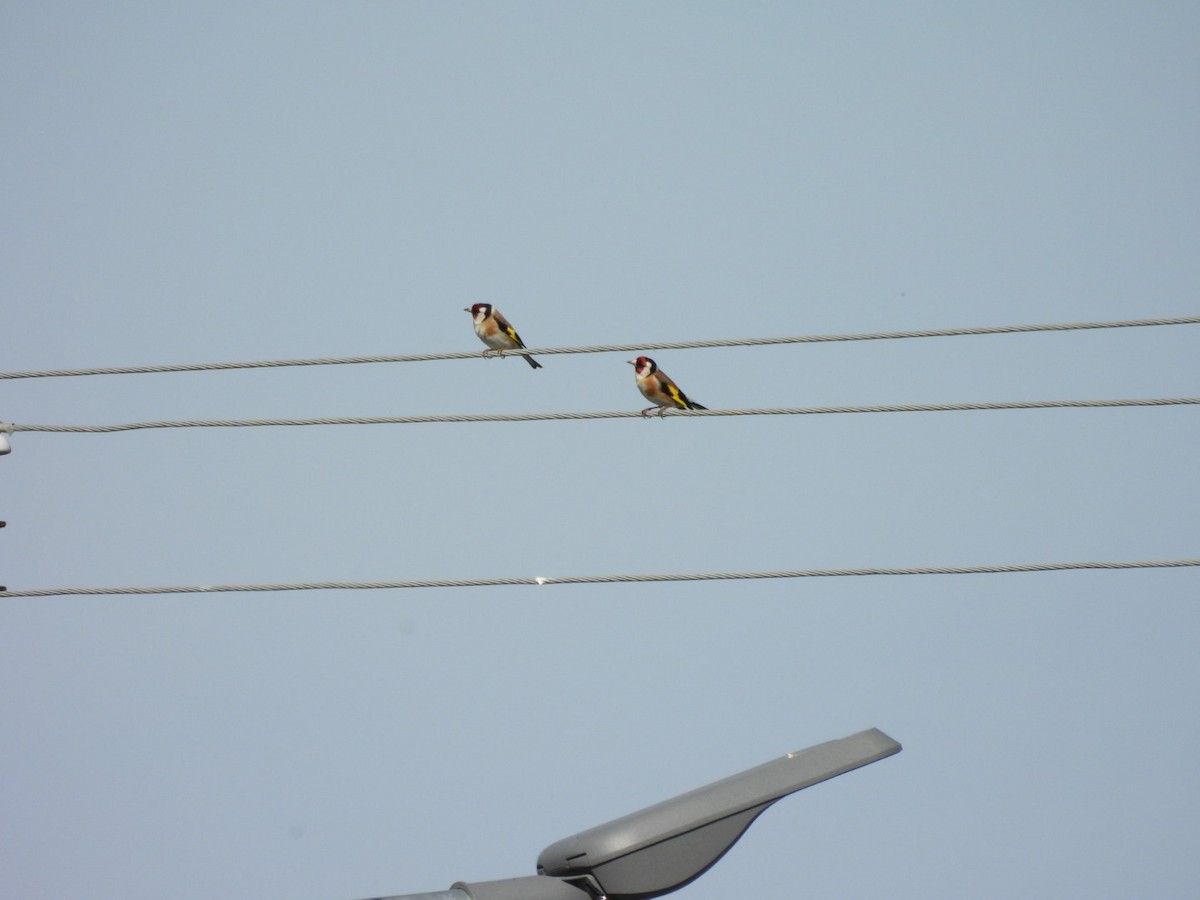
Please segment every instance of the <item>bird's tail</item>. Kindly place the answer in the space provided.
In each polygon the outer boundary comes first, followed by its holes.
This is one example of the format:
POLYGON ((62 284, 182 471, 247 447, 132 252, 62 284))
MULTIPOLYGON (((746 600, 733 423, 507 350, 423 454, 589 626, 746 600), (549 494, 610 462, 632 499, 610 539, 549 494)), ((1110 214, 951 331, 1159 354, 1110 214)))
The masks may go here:
POLYGON ((542 365, 538 362, 531 356, 523 353, 523 356, 526 361, 533 369, 542 368, 542 365))
POLYGON ((687 408, 695 410, 707 410, 708 408, 699 404, 689 400, 687 403, 687 408))

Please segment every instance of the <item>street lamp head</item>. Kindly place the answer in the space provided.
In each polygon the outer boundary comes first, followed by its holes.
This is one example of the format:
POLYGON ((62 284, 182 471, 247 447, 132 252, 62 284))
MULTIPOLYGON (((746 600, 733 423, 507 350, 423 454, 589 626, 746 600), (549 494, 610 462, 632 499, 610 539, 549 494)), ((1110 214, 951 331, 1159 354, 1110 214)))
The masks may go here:
POLYGON ((875 728, 845 738, 813 746, 697 789, 552 844, 538 858, 538 873, 592 884, 608 900, 644 900, 674 891, 695 879, 716 863, 766 808, 787 795, 900 752, 901 745, 875 728))

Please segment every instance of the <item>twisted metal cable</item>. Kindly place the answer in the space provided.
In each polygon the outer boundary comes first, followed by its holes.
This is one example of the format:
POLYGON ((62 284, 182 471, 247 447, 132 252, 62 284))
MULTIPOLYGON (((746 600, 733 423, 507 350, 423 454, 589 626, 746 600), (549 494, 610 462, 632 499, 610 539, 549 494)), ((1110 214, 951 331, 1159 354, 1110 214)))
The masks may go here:
POLYGON ((241 592, 271 592, 321 590, 357 590, 560 585, 748 580, 796 578, 876 576, 998 574, 1090 570, 1156 569, 1200 566, 1200 558, 1157 561, 1103 561, 1001 565, 895 567, 771 571, 581 576, 546 576, 499 578, 392 581, 356 581, 226 585, 68 588, 17 590, 0 590, 0 598, 88 595, 131 595, 241 592))
MULTIPOLYGON (((554 355, 753 346, 786 344, 840 342, 957 336, 1043 332, 1196 324, 1200 324, 1200 316, 1110 321, 961 328, 761 338, 639 343, 528 349, 524 351, 501 351, 501 355, 554 355)), ((460 352, 384 355, 211 363, 88 368, 0 373, 0 380, 57 377, 128 374, 138 374, 376 363, 419 362, 481 358, 481 352, 460 352)))
MULTIPOLYGON (((105 425, 4 424, 1 429, 12 432, 82 433, 108 433, 152 429, 216 427, 307 426, 342 425, 517 422, 630 418, 643 418, 639 411, 599 411, 595 412, 569 412, 437 415, 382 417, 343 417, 279 419, 155 421, 105 425)), ((664 410, 665 417, 709 417, 760 415, 810 415, 909 412, 974 411, 1198 405, 1200 397, 1135 399, 986 402, 852 406, 691 410, 664 410)), ((645 418, 659 418, 655 412, 645 418)))

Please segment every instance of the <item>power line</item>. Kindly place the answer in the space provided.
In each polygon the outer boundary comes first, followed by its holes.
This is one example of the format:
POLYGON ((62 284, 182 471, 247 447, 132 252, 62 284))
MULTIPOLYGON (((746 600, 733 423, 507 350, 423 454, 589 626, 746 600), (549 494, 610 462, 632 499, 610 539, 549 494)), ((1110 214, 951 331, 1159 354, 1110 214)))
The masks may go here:
MULTIPOLYGON (((107 433, 154 429, 224 427, 302 426, 508 422, 571 421, 643 417, 637 411, 599 411, 496 414, 425 415, 421 416, 292 418, 231 420, 152 421, 106 425, 65 425, 23 424, 0 425, 0 431, 60 433, 107 433)), ((976 411, 1200 405, 1200 397, 1135 399, 988 402, 890 405, 692 410, 664 410, 667 417, 714 417, 760 415, 811 415, 910 412, 976 411)), ((646 418, 658 418, 655 413, 646 418)))
POLYGON ((501 578, 391 581, 314 582, 228 585, 70 588, 0 591, 0 598, 88 595, 131 595, 240 592, 272 592, 318 590, 357 590, 561 585, 676 582, 867 576, 1000 574, 1089 570, 1156 569, 1200 566, 1200 559, 1154 561, 1037 563, 1009 565, 887 567, 774 571, 582 576, 545 576, 501 578))
MULTIPOLYGON (((842 342, 937 337, 1044 332, 1196 324, 1200 324, 1200 316, 1110 321, 922 330, 781 337, 603 345, 528 349, 524 351, 505 351, 510 355, 558 355, 591 353, 757 346, 785 344, 842 342)), ((56 377, 210 371, 306 366, 438 361, 481 358, 479 351, 459 352, 441 353, 359 356, 235 362, 65 369, 0 373, 0 380, 56 377)))

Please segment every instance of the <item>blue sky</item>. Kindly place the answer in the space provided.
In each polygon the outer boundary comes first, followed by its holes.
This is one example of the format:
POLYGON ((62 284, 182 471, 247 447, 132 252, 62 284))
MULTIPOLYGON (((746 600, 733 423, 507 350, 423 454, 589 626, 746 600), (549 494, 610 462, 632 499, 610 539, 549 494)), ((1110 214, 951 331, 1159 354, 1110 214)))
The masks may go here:
MULTIPOLYGON (((493 302, 536 347, 1197 315, 1200 227, 1200 10, 1187 3, 834 4, 8 3, 0 13, 4 153, 0 280, 6 303, 4 370, 479 350, 464 305, 493 302)), ((565 836, 787 752, 877 726, 904 744, 903 754, 809 790, 770 809, 725 860, 677 896, 1186 897, 1199 881, 1200 786, 1191 751, 1200 737, 1200 571, 1184 570, 404 591, 0 599, 0 885, 14 898, 359 898, 532 873, 540 849, 565 836)), ((1200 502, 1195 409, 1185 408, 133 432, 113 435, 16 434, 1 467, 0 582, 11 588, 530 576, 1196 558, 1200 502)), ((1188 396, 1200 394, 1196 326, 655 353, 692 399, 712 408, 1188 396)), ((547 357, 538 372, 511 359, 3 382, 0 421, 38 423, 641 409, 626 353, 547 357)))

